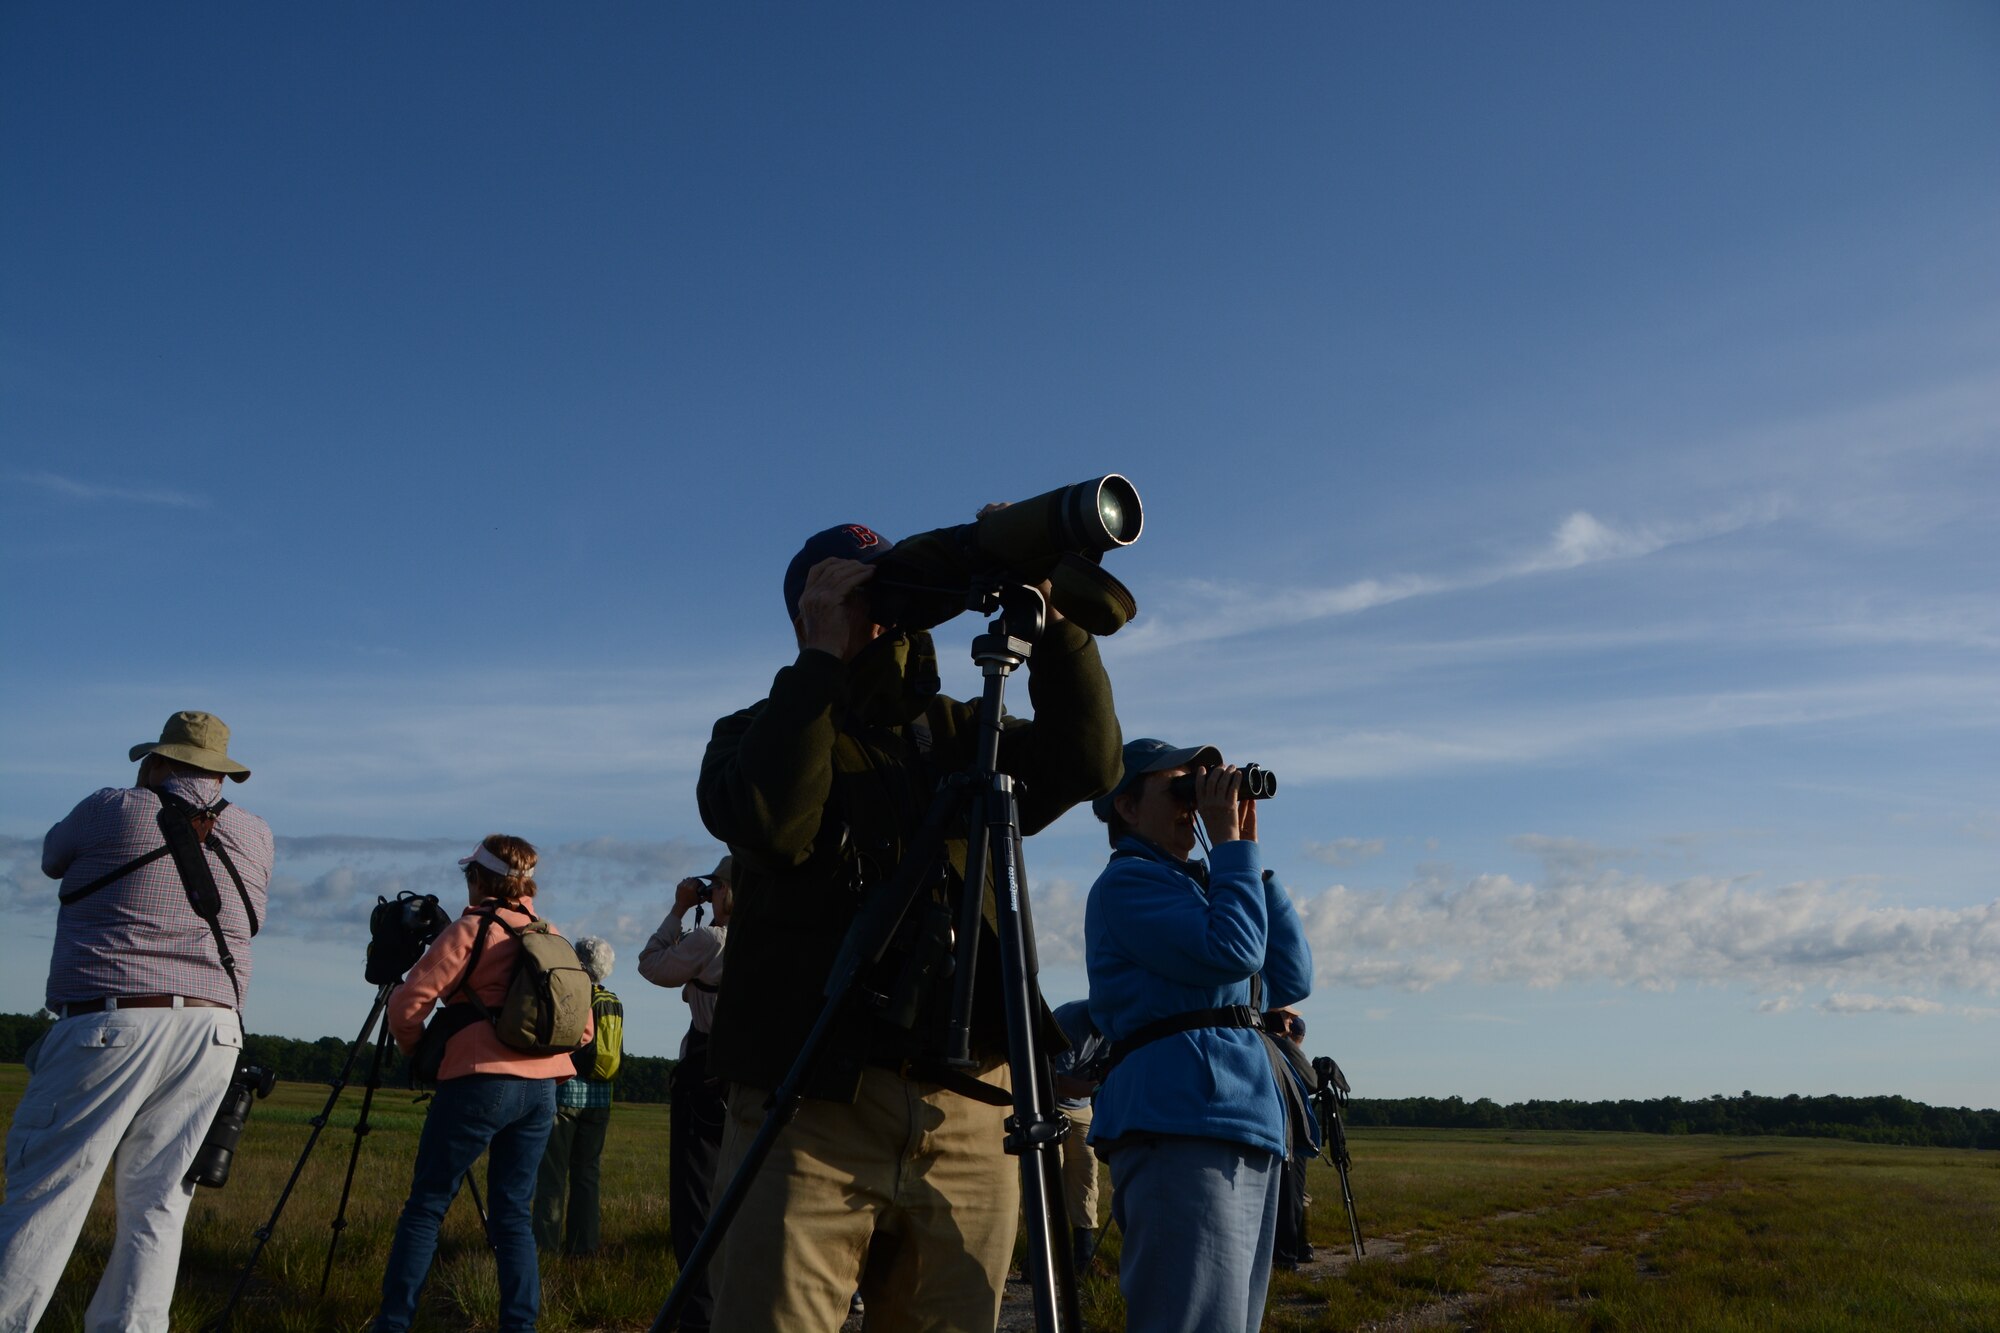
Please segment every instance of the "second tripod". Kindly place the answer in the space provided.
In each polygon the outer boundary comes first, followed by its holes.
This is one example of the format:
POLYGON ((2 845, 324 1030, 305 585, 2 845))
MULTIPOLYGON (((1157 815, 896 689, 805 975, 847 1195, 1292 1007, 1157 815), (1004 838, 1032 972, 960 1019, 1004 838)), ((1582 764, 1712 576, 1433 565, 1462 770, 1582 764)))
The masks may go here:
MULTIPOLYGON (((256 1244, 238 1276, 227 1302, 209 1327, 209 1333, 221 1333, 228 1328, 236 1308, 317 1143, 347 1085, 361 1051, 374 1035, 373 1049, 337 1212, 333 1219, 318 1294, 324 1299, 346 1219, 346 1214, 363 1141, 370 1132, 369 1118, 375 1093, 380 1086, 391 1039, 386 1009, 393 982, 379 985, 370 1011, 354 1041, 348 1047, 339 1071, 331 1081, 327 1100, 310 1122, 311 1131, 267 1220, 255 1230, 256 1244)), ((470 1171, 464 1178, 480 1220, 482 1235, 487 1233, 486 1209, 470 1171)))

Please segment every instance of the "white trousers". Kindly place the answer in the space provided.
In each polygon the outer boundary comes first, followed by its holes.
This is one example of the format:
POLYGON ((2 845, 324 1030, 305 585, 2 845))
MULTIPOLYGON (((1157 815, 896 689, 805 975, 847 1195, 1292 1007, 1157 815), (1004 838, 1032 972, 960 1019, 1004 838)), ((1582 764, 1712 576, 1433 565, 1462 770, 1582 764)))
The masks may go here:
POLYGON ((243 1043, 237 1013, 215 1008, 115 1010, 63 1019, 49 1032, 7 1134, 5 1198, 0 1204, 0 1333, 29 1333, 49 1305, 107 1167, 116 1165, 117 1235, 105 1270, 85 1315, 86 1333, 165 1333, 181 1247, 182 1226, 195 1188, 183 1182, 218 1107, 243 1043))

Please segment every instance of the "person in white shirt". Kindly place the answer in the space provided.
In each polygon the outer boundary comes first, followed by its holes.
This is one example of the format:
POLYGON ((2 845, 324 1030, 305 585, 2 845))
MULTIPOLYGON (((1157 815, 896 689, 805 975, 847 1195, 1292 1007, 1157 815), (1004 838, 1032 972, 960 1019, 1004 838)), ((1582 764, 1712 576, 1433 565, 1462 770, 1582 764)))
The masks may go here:
MULTIPOLYGON (((672 1238, 677 1260, 684 1265, 707 1222, 714 1196, 714 1176, 726 1114, 721 1088, 708 1074, 707 1048, 723 971, 723 953, 732 904, 732 857, 724 856, 710 876, 685 878, 678 884, 672 911, 642 949, 637 970, 648 981, 664 987, 680 987, 692 1017, 671 1082, 670 1143, 670 1214, 672 1238), (712 909, 712 922, 700 924, 700 906, 705 900, 712 909), (687 930, 682 921, 694 908, 696 924, 687 930)), ((685 1308, 680 1327, 688 1333, 707 1333, 714 1301, 704 1272, 685 1308)))

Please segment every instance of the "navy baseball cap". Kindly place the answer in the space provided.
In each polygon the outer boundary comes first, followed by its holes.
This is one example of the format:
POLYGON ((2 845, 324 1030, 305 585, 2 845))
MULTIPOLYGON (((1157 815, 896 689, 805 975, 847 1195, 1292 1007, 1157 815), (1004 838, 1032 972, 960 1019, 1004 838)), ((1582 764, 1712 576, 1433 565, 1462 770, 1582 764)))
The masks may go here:
POLYGON ((862 524, 845 524, 826 529, 811 536, 791 560, 784 576, 783 591, 789 618, 797 619, 799 602, 810 570, 821 561, 830 558, 840 558, 869 561, 885 553, 895 544, 862 524))
POLYGON ((1139 738, 1127 741, 1123 748, 1123 776, 1112 790, 1092 802, 1093 813, 1103 822, 1109 823, 1115 811, 1113 803, 1117 797, 1134 789, 1144 775, 1183 766, 1198 767, 1215 767, 1223 763, 1219 749, 1206 745, 1176 749, 1164 741, 1153 738, 1139 738))

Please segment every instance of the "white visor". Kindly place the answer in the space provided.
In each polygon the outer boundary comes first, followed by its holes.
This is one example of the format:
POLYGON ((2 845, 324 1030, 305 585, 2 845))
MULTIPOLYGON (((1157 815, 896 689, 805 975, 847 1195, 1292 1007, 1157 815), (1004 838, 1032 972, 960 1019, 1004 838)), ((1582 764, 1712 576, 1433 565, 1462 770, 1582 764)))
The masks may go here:
POLYGON ((531 871, 513 869, 495 855, 482 841, 471 856, 460 859, 458 863, 462 869, 471 865, 478 865, 504 878, 527 878, 531 871))

